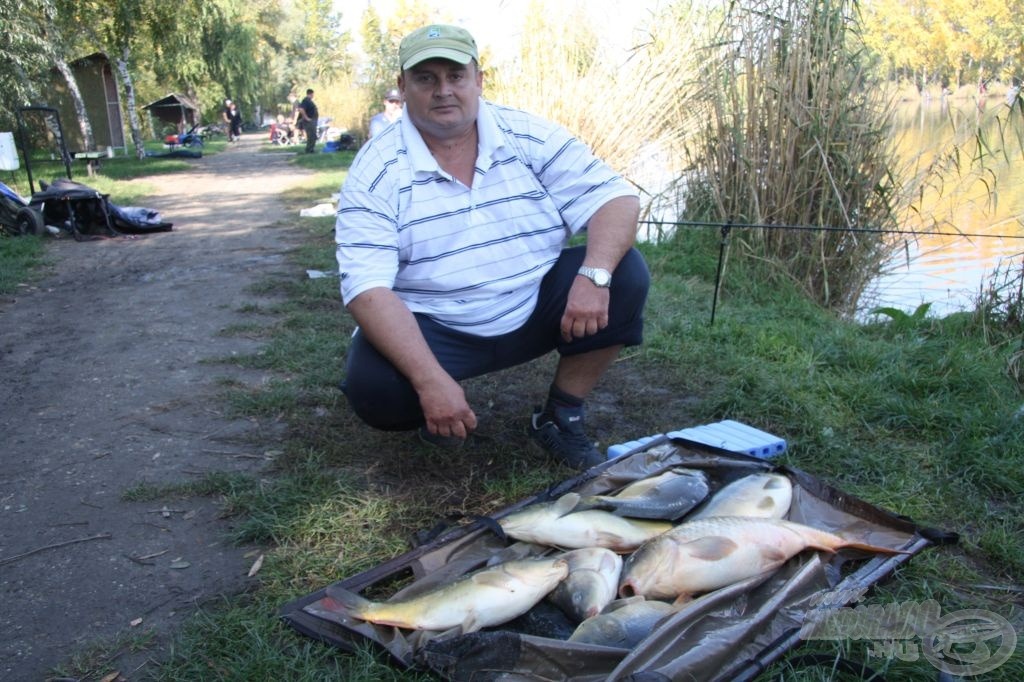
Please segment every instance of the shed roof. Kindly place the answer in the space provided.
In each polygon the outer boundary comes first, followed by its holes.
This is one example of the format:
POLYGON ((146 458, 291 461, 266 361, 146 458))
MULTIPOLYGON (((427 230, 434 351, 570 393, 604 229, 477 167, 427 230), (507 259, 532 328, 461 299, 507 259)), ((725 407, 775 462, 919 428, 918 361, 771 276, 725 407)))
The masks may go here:
MULTIPOLYGON (((160 99, 145 105, 141 108, 150 110, 171 109, 178 111, 182 109, 197 111, 199 110, 198 106, 185 96, 175 93, 171 93, 160 99)), ((158 112, 154 110, 154 115, 158 112)))
POLYGON ((171 93, 162 98, 143 106, 142 109, 149 111, 151 115, 162 121, 180 126, 196 124, 199 111, 199 107, 188 98, 178 93, 171 93))

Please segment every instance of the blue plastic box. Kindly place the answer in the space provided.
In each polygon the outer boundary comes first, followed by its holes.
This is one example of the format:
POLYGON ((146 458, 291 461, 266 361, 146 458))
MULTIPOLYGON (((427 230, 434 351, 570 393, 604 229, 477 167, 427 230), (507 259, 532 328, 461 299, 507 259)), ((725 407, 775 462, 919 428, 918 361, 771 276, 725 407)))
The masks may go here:
MULTIPOLYGON (((734 420, 725 420, 720 422, 677 430, 664 434, 671 438, 680 438, 702 443, 727 450, 764 459, 775 457, 786 450, 786 441, 776 436, 734 420)), ((638 448, 664 435, 658 434, 611 446, 607 450, 607 459, 613 459, 638 448)))

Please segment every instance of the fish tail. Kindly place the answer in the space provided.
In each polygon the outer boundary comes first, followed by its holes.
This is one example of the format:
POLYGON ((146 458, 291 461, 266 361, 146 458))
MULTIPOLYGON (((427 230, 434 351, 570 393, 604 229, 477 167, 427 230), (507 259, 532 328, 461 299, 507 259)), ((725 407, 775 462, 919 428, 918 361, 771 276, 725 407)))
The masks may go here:
POLYGON ((847 548, 856 549, 868 552, 884 554, 901 554, 908 555, 913 553, 905 550, 895 549, 861 542, 845 541, 839 548, 847 548))
POLYGON ((335 602, 336 610, 342 610, 354 617, 363 619, 367 613, 373 602, 355 593, 336 586, 330 586, 326 588, 327 597, 335 602))
POLYGON ((591 495, 581 497, 576 505, 572 510, 573 512, 582 511, 598 508, 605 508, 609 506, 606 502, 602 500, 600 496, 591 495))
POLYGON ((842 536, 808 526, 789 523, 784 525, 788 527, 797 529, 807 543, 808 547, 833 553, 840 549, 856 549, 872 553, 889 554, 910 554, 911 552, 884 547, 846 538, 842 536))

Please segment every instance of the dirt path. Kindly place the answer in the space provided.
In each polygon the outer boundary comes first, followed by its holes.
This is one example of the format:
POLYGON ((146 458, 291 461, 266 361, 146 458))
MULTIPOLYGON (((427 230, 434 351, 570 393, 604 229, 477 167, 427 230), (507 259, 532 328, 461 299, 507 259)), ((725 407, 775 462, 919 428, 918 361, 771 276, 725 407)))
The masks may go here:
MULTIPOLYGON (((150 628, 163 638, 198 602, 245 589, 254 549, 228 545, 229 522, 219 518, 214 500, 182 499, 165 513, 162 504, 123 502, 122 493, 140 484, 184 483, 212 471, 257 471, 280 435, 280 424, 228 419, 217 396, 224 378, 257 383, 261 376, 208 361, 254 350, 254 341, 217 333, 233 324, 252 323, 254 314, 241 312, 242 305, 259 300, 246 287, 271 272, 289 273, 284 253, 291 247, 289 230, 274 224, 288 219, 277 193, 302 180, 303 172, 288 165, 289 155, 257 153, 263 137, 251 136, 222 153, 196 160, 194 171, 149 179, 161 194, 144 202, 174 224, 173 232, 79 243, 69 239, 49 243, 54 273, 12 301, 0 302, 0 634, 0 680, 42 681, 71 654, 99 638, 140 635, 150 628)), ((129 680, 139 679, 149 653, 119 656, 116 665, 129 680)))

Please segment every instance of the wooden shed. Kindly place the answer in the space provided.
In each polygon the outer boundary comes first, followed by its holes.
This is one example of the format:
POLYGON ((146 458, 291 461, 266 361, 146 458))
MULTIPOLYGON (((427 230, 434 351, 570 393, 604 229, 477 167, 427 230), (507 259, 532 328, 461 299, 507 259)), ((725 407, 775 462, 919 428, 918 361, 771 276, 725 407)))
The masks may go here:
MULTIPOLYGON (((123 150, 125 146, 125 133, 117 79, 109 59, 105 53, 97 52, 69 63, 82 97, 92 128, 96 148, 101 150, 110 147, 123 150)), ((53 68, 53 99, 50 105, 58 110, 64 125, 68 149, 84 150, 85 146, 80 129, 76 122, 77 117, 67 83, 57 70, 53 68)))
POLYGON ((171 93, 141 108, 148 111, 152 119, 152 129, 159 135, 161 128, 167 125, 173 126, 178 134, 185 132, 199 122, 200 118, 199 108, 188 98, 178 93, 171 93))

